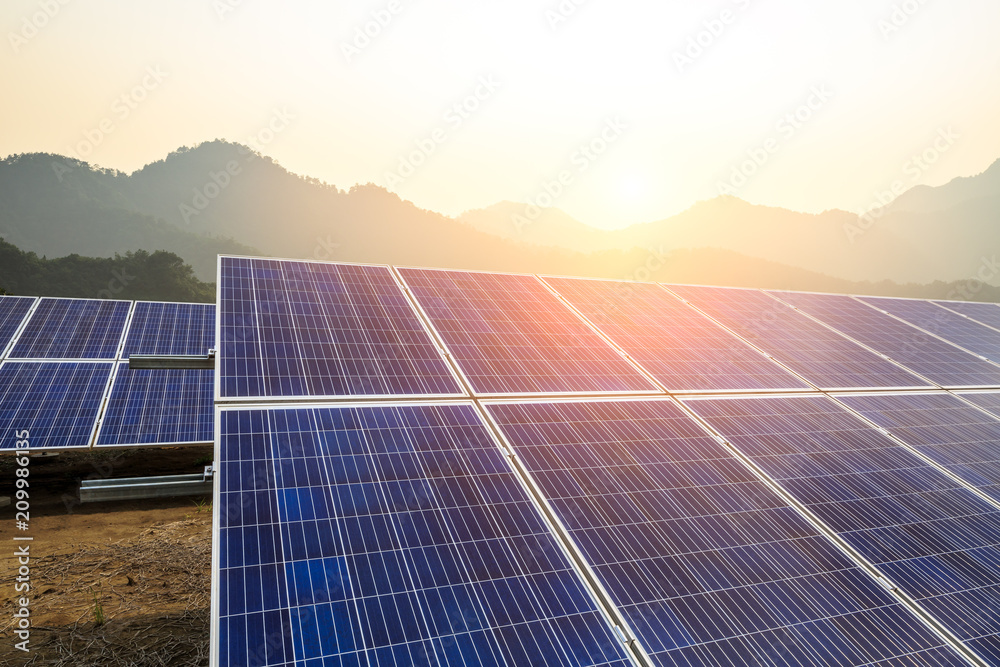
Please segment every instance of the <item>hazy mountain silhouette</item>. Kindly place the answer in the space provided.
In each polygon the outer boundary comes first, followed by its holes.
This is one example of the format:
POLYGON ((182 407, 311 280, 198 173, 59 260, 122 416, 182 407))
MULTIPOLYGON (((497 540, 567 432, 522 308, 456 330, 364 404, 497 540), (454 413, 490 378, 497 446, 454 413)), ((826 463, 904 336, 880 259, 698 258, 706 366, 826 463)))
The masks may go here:
POLYGON ((892 212, 931 213, 945 211, 969 203, 976 202, 984 206, 992 206, 995 212, 1000 211, 997 206, 1000 202, 1000 160, 997 160, 984 172, 976 176, 956 178, 943 186, 933 187, 922 185, 915 186, 898 197, 887 208, 892 212))
POLYGON ((29 154, 8 157, 0 162, 0 237, 21 249, 45 256, 59 257, 74 254, 101 257, 143 249, 164 250, 176 253, 193 265, 199 278, 215 281, 216 254, 253 252, 251 247, 227 239, 213 238, 180 229, 134 207, 129 201, 129 175, 111 170, 96 169, 81 161, 50 154, 29 154))
MULTIPOLYGON (((290 173, 274 161, 235 143, 215 141, 180 150, 129 175, 50 155, 17 155, 0 163, 0 236, 24 249, 53 256, 75 253, 100 256, 137 249, 174 251, 193 265, 199 278, 213 280, 216 252, 355 261, 782 288, 891 294, 921 288, 857 283, 888 279, 917 283, 970 279, 987 245, 990 194, 1000 192, 993 172, 914 194, 934 203, 936 213, 890 209, 871 224, 860 226, 858 216, 840 210, 813 215, 754 205, 729 196, 702 202, 677 216, 616 231, 596 230, 555 209, 529 212, 522 203, 504 202, 454 218, 420 208, 373 184, 343 189, 290 173), (966 214, 943 223, 934 216, 966 214), (70 171, 53 169, 61 161, 70 171), (847 233, 853 224, 860 234, 847 233)), ((950 288, 940 283, 929 296, 946 296, 950 288)))
POLYGON ((890 206, 864 219, 853 213, 833 209, 817 215, 751 204, 737 198, 724 196, 701 202, 676 216, 611 232, 589 228, 558 209, 547 209, 528 218, 525 204, 507 202, 465 213, 457 219, 476 229, 538 245, 563 247, 585 252, 598 248, 659 247, 668 250, 710 246, 856 281, 890 280, 912 282, 967 279, 976 275, 984 253, 1000 253, 1000 161, 987 172, 975 177, 959 179, 939 188, 923 187, 905 193, 890 206))

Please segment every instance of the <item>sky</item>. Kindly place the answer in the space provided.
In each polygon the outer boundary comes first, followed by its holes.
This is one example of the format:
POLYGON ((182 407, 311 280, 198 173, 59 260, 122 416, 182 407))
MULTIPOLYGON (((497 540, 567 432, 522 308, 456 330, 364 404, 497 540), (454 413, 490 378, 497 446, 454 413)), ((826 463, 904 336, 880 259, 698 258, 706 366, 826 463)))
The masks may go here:
POLYGON ((894 183, 938 185, 983 171, 1000 156, 1000 5, 996 0, 738 0, 650 2, 627 0, 511 0, 487 3, 452 0, 381 0, 346 3, 317 0, 3 0, 0 15, 4 44, 0 45, 0 155, 50 151, 130 173, 176 149, 219 138, 248 144, 291 170, 346 189, 357 183, 375 182, 424 208, 452 215, 507 200, 560 208, 585 223, 607 229, 662 219, 722 193, 760 204, 816 213, 833 208, 862 212, 894 183))

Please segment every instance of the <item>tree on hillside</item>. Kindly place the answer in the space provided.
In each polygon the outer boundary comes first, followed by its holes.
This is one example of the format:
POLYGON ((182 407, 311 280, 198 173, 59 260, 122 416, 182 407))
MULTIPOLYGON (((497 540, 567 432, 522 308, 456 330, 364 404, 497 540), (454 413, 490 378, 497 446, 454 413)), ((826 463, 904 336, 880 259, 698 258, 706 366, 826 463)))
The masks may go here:
POLYGON ((24 252, 15 246, 0 239, 0 281, 17 293, 25 295, 198 302, 215 302, 215 285, 197 280, 191 266, 176 254, 160 250, 151 253, 143 250, 118 254, 110 258, 92 258, 74 254, 50 260, 31 252, 24 252))

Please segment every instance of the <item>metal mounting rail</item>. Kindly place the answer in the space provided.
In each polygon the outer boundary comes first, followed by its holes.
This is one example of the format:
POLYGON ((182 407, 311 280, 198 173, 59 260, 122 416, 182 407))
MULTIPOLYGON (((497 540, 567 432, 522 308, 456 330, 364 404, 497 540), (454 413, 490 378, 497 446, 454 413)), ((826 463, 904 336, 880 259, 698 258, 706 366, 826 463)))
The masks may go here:
POLYGON ((130 355, 129 360, 129 369, 206 369, 213 370, 215 366, 215 350, 210 350, 206 355, 130 355))
POLYGON ((194 495, 205 495, 213 493, 213 481, 212 476, 207 469, 202 473, 166 476, 87 480, 82 480, 80 486, 80 503, 171 497, 194 495))

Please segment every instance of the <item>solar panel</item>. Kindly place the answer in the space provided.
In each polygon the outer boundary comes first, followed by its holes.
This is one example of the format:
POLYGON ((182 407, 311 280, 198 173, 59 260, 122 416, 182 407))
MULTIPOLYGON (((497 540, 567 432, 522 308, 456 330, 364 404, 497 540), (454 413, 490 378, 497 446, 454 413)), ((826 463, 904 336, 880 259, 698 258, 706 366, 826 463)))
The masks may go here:
POLYGON ((1000 664, 1000 510, 826 397, 785 398, 685 399, 685 403, 816 515, 970 648, 995 664, 1000 664))
POLYGON ((776 296, 880 353, 884 354, 913 371, 944 387, 1000 386, 1000 368, 940 339, 929 336, 910 325, 893 318, 851 297, 842 295, 787 292, 773 292, 776 296))
POLYGON ((216 308, 214 304, 155 302, 136 302, 125 341, 122 358, 128 358, 131 354, 148 355, 202 355, 215 348, 216 308))
POLYGON ((671 391, 710 391, 770 389, 806 389, 810 386, 656 284, 551 277, 542 278, 628 354, 671 391))
POLYGON ((47 298, 42 298, 10 352, 9 357, 20 359, 113 359, 117 357, 128 314, 132 304, 128 301, 47 298))
POLYGON ((16 433, 27 431, 31 449, 78 448, 89 447, 96 427, 99 412, 112 370, 113 363, 51 362, 25 362, 5 361, 0 366, 0 433, 4 434, 0 442, 0 450, 15 450, 16 433))
POLYGON ((214 412, 213 399, 214 371, 206 369, 130 369, 128 362, 119 364, 94 446, 170 445, 211 443, 214 439, 214 412))
POLYGON ((945 339, 974 353, 996 362, 1000 363, 1000 332, 941 307, 929 301, 876 297, 859 297, 859 299, 906 321, 929 333, 945 339))
POLYGON ((29 311, 36 301, 36 297, 27 297, 0 295, 0 358, 2 358, 29 311))
POLYGON ((522 275, 402 268, 398 270, 477 394, 497 394, 629 392, 652 392, 658 389, 532 275, 522 275))
POLYGON ((471 404, 422 404, 220 410, 215 555, 213 665, 324 665, 353 666, 468 665, 623 666, 631 665, 620 641, 545 523, 471 404))
POLYGON ((976 321, 994 328, 1000 329, 1000 305, 992 303, 972 302, 940 301, 933 302, 940 306, 968 317, 976 321))
POLYGON ((877 387, 931 387, 926 382, 760 291, 731 288, 676 286, 671 285, 670 289, 739 334, 818 387, 826 390, 877 387))
POLYGON ((996 416, 1000 417, 1000 392, 962 392, 957 394, 967 401, 972 403, 996 416))
POLYGON ((460 385, 387 267, 226 257, 220 259, 219 356, 219 396, 227 399, 262 397, 347 397, 352 396, 461 395, 460 385))
POLYGON ((864 395, 838 397, 841 402, 887 430, 895 436, 966 482, 1000 502, 1000 421, 969 405, 953 395, 943 394, 864 395))
POLYGON ((656 665, 802 665, 961 664, 961 660, 893 597, 674 404, 667 400, 487 404, 487 408, 656 665))

